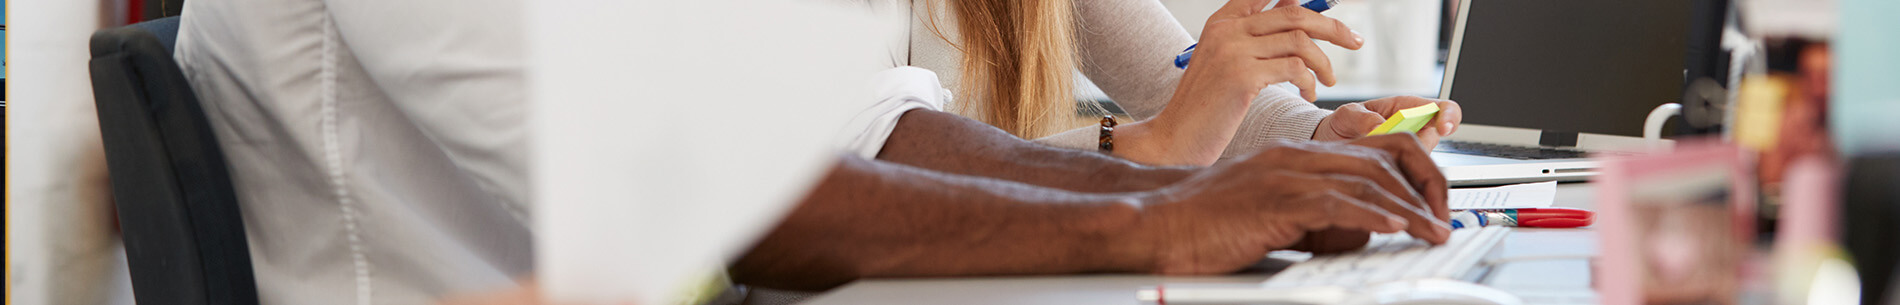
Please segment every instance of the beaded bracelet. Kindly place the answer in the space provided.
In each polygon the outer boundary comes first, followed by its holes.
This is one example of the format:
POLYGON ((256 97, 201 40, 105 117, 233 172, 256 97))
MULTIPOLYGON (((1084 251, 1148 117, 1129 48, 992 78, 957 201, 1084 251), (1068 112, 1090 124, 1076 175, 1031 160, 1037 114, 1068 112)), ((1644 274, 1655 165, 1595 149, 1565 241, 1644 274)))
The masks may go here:
POLYGON ((1100 131, 1098 143, 1099 149, 1104 152, 1111 152, 1114 148, 1114 144, 1112 132, 1117 123, 1111 115, 1104 115, 1100 123, 1100 131))

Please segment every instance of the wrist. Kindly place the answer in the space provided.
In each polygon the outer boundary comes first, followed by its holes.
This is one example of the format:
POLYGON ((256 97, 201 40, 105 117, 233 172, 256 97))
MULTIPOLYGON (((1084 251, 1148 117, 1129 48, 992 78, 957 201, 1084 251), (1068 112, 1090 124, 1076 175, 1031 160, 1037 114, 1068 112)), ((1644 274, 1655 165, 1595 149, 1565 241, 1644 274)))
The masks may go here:
POLYGON ((1152 118, 1118 127, 1114 136, 1117 142, 1116 155, 1145 164, 1154 165, 1184 165, 1207 166, 1218 160, 1234 137, 1246 115, 1255 94, 1245 95, 1221 95, 1227 97, 1213 98, 1202 96, 1175 96, 1159 114, 1152 118))
POLYGON ((1308 139, 1321 141, 1336 140, 1340 138, 1337 134, 1332 132, 1329 127, 1333 118, 1333 114, 1328 114, 1320 119, 1313 129, 1308 139))
POLYGON ((1123 179, 1117 180, 1124 191, 1134 192, 1141 191, 1152 191, 1160 189, 1184 180, 1198 170, 1198 167, 1173 166, 1158 167, 1150 166, 1140 166, 1136 174, 1127 176, 1123 179))
POLYGON ((1115 160, 1115 164, 1109 164, 1101 168, 1085 174, 1089 182, 1083 182, 1092 187, 1079 189, 1070 189, 1074 191, 1096 193, 1119 193, 1152 191, 1168 186, 1185 179, 1196 171, 1197 167, 1173 166, 1151 166, 1143 165, 1131 160, 1115 160))
POLYGON ((1160 161, 1158 157, 1166 155, 1165 148, 1149 142, 1154 138, 1153 134, 1158 132, 1156 123, 1152 120, 1122 124, 1116 128, 1112 135, 1116 144, 1115 149, 1109 153, 1127 160, 1142 164, 1152 164, 1156 161, 1160 161))
POLYGON ((1172 123, 1160 117, 1124 125, 1116 128, 1113 136, 1117 144, 1113 154, 1128 160, 1151 166, 1207 165, 1216 160, 1227 142, 1213 143, 1206 143, 1191 134, 1183 133, 1181 125, 1172 123))
POLYGON ((1093 257, 1090 269, 1099 271, 1148 273, 1156 269, 1156 234, 1149 218, 1147 209, 1155 199, 1151 192, 1139 192, 1114 195, 1123 197, 1120 204, 1115 204, 1112 210, 1112 229, 1105 230, 1099 238, 1091 239, 1096 242, 1084 257, 1093 257))

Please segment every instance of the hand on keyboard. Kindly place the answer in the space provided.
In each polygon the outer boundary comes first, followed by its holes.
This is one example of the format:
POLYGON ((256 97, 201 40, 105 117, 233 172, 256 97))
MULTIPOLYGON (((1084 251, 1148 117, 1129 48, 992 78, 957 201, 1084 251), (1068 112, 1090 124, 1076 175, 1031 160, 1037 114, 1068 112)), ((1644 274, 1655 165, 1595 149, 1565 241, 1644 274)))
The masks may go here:
POLYGON ((1402 234, 1380 234, 1372 238, 1363 248, 1351 253, 1317 256, 1281 271, 1264 283, 1266 287, 1340 286, 1355 287, 1400 280, 1433 278, 1446 279, 1460 279, 1481 265, 1481 260, 1495 248, 1509 232, 1508 227, 1499 226, 1456 230, 1448 243, 1442 246, 1430 246, 1402 234))
POLYGON ((1364 230, 1336 229, 1329 229, 1309 232, 1298 242, 1287 249, 1318 254, 1328 254, 1345 252, 1359 249, 1368 244, 1372 237, 1372 233, 1364 230))
POLYGON ((1473 283, 1486 267, 1485 259, 1493 256, 1509 230, 1508 226, 1457 229, 1446 244, 1433 247, 1403 234, 1379 234, 1355 253, 1315 256, 1276 273, 1269 280, 1256 284, 1205 284, 1183 283, 1143 288, 1135 295, 1144 304, 1510 304, 1524 304, 1522 299, 1501 290, 1473 283))
MULTIPOLYGON (((1198 274, 1230 272, 1255 263, 1269 250, 1284 249, 1308 238, 1310 233, 1333 229, 1348 230, 1317 235, 1323 238, 1352 238, 1351 231, 1394 232, 1404 231, 1429 243, 1442 243, 1451 235, 1443 215, 1435 211, 1444 208, 1445 181, 1422 149, 1407 135, 1384 135, 1355 140, 1352 144, 1321 142, 1278 142, 1260 153, 1204 170, 1180 183, 1157 191, 1151 205, 1145 206, 1140 235, 1153 246, 1154 271, 1169 274, 1198 274), (1417 189, 1433 190, 1422 196, 1417 189)), ((1307 246, 1336 246, 1324 240, 1301 244, 1307 246)))

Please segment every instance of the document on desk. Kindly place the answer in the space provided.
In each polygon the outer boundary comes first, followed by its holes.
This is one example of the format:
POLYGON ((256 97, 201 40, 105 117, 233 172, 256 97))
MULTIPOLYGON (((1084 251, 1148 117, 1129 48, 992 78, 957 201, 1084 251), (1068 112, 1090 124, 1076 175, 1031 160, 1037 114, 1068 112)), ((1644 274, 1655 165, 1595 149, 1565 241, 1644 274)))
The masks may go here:
POLYGON ((1451 210, 1541 208, 1549 207, 1554 204, 1556 185, 1555 181, 1517 184, 1484 188, 1457 188, 1451 189, 1448 195, 1448 205, 1451 210))

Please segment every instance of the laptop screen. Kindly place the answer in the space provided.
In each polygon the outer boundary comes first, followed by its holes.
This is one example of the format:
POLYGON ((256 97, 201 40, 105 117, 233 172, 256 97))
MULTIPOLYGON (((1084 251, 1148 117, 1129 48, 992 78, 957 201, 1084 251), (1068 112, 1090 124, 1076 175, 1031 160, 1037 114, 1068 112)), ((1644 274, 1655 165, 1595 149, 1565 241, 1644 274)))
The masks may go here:
POLYGON ((1659 105, 1681 100, 1691 15, 1691 0, 1467 0, 1461 36, 1457 39, 1441 96, 1461 103, 1465 114, 1464 123, 1570 132, 1639 136, 1647 113, 1659 105))

